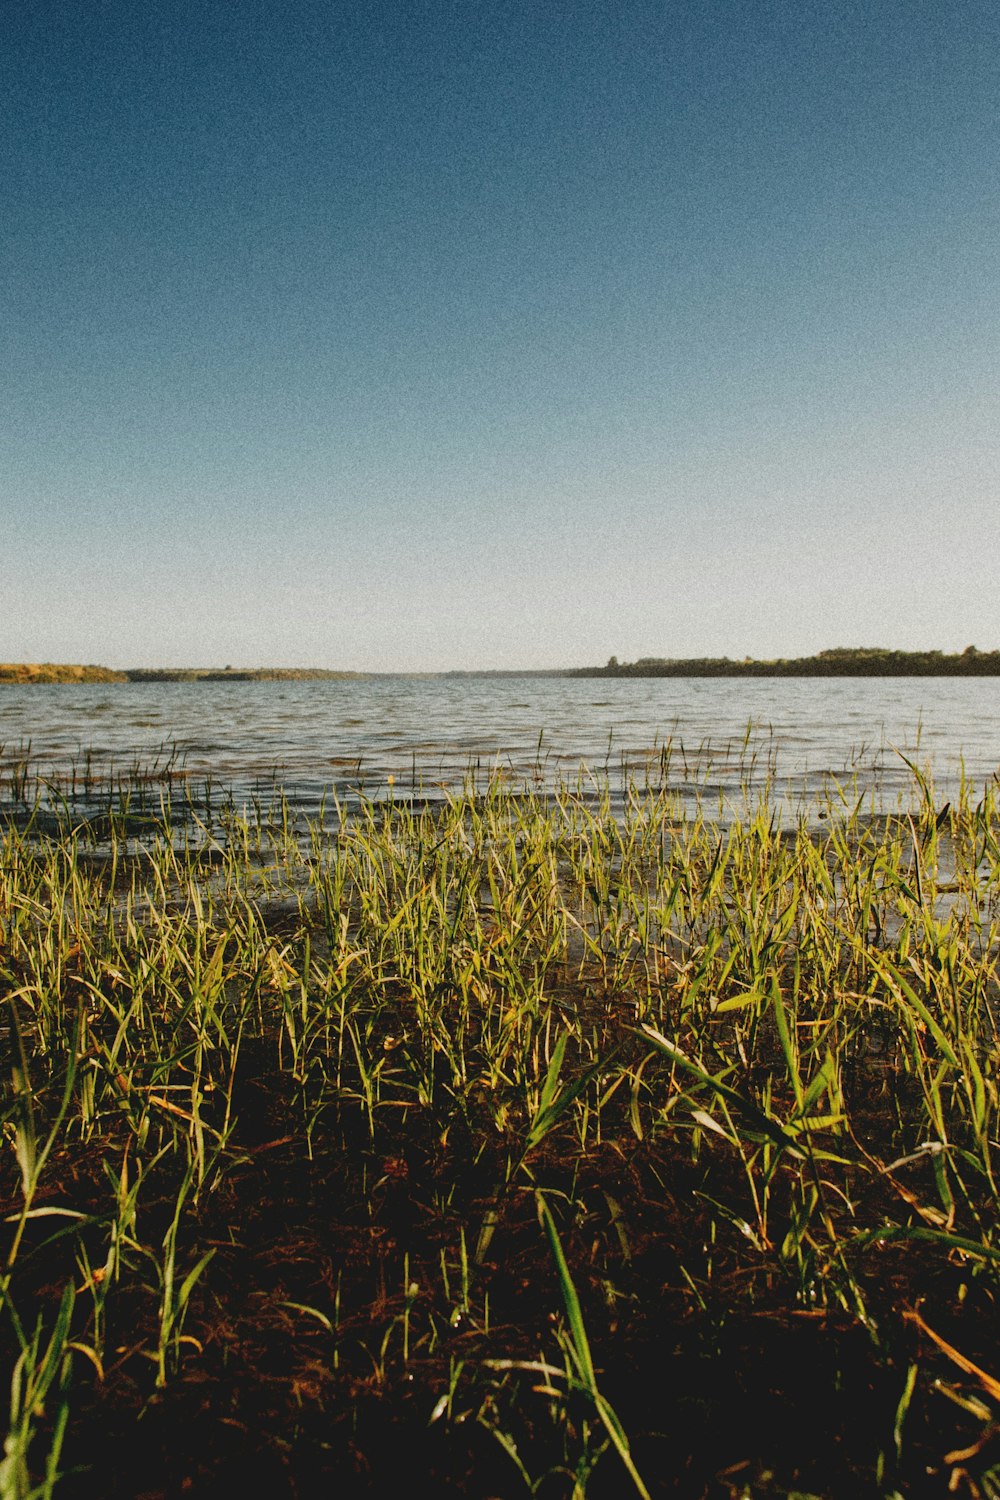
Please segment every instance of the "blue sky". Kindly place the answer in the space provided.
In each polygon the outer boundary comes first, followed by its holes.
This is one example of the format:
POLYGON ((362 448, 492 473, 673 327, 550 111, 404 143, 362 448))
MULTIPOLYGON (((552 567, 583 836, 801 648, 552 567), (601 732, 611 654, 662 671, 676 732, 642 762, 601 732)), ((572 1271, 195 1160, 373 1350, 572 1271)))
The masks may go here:
POLYGON ((110 664, 308 664, 389 670, 577 664, 643 655, 792 655, 839 644, 1000 647, 997 377, 1000 322, 1000 11, 993 3, 711 3, 366 3, 23 0, 8 17, 0 72, 4 157, 0 478, 5 603, 0 659, 105 661, 110 664))

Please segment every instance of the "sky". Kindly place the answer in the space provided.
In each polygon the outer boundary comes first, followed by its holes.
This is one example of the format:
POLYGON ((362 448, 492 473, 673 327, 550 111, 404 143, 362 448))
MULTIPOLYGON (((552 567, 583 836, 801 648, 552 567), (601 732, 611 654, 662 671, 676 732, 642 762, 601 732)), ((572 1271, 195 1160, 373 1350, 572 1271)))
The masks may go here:
POLYGON ((100 662, 109 665, 303 665, 385 671, 572 666, 649 656, 792 656, 845 644, 950 650, 1000 648, 1000 358, 1000 8, 991 0, 575 0, 351 0, 87 0, 21 0, 6 13, 0 63, 0 340, 0 660, 100 662))

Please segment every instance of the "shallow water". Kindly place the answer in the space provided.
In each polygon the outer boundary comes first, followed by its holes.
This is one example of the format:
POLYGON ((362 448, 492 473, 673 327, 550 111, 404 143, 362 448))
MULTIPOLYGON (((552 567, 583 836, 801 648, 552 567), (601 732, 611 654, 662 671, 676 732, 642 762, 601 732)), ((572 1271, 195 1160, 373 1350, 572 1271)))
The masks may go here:
POLYGON ((616 799, 626 779, 668 786, 689 807, 701 794, 726 816, 744 805, 743 787, 757 794, 767 781, 786 810, 817 810, 839 782, 851 800, 868 791, 885 811, 914 801, 915 781, 904 755, 933 776, 937 803, 955 796, 963 769, 974 788, 981 788, 1000 766, 1000 679, 623 679, 388 677, 349 681, 0 686, 0 797, 10 801, 11 768, 27 761, 32 774, 80 791, 132 770, 170 763, 191 786, 211 779, 217 797, 226 788, 240 805, 278 784, 299 811, 313 811, 325 796, 440 796, 459 787, 471 771, 482 780, 494 769, 544 789, 580 776, 608 782, 616 799))

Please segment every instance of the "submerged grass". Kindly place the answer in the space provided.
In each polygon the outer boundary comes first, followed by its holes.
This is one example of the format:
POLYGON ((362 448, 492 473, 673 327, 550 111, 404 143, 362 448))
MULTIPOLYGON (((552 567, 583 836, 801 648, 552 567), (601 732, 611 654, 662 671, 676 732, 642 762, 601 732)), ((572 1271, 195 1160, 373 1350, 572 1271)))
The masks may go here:
POLYGON ((9 826, 0 849, 0 1043, 9 1051, 2 1102, 0 1336, 11 1402, 0 1484, 2 1498, 207 1494, 246 1480, 277 1494, 311 1495, 334 1479, 343 1493, 384 1494, 415 1476, 452 1495, 999 1495, 997 960, 1000 820, 995 788, 938 809, 928 780, 917 772, 912 810, 878 818, 844 795, 820 824, 784 826, 765 796, 725 827, 706 810, 684 816, 666 788, 632 784, 614 816, 608 792, 523 793, 497 781, 432 808, 363 803, 330 832, 235 814, 180 835, 165 800, 138 837, 127 816, 9 826))

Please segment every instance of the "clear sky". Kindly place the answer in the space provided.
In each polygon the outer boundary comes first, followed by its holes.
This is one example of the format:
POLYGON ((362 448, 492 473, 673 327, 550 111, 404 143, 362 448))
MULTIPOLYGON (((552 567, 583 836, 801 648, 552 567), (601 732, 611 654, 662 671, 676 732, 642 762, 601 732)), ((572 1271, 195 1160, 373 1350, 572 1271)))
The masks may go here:
POLYGON ((1 74, 0 507, 3 571, 0 659, 149 664, 284 664, 391 670, 583 664, 648 655, 791 655, 838 645, 1000 647, 1000 350, 1000 9, 993 0, 532 0, 146 0, 20 0, 5 13, 1 74))

